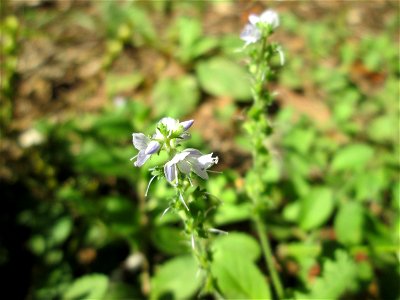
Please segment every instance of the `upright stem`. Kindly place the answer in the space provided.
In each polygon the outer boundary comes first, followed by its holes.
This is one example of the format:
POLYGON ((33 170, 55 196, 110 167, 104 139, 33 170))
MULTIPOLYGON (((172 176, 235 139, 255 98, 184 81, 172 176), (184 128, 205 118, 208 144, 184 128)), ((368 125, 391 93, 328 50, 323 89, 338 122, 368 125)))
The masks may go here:
POLYGON ((279 299, 283 299, 284 295, 283 287, 278 274, 274 265, 273 256, 271 248, 269 241, 267 237, 267 232, 266 227, 259 215, 254 217, 255 226, 260 239, 266 265, 267 265, 269 273, 270 273, 273 285, 278 298, 279 299))
MULTIPOLYGON (((268 128, 268 125, 260 121, 266 117, 264 110, 267 106, 270 98, 268 94, 263 93, 263 86, 266 81, 266 73, 268 69, 268 62, 270 55, 266 56, 267 36, 262 40, 262 42, 259 54, 257 58, 257 69, 255 73, 255 81, 253 87, 253 109, 256 109, 257 113, 256 115, 252 115, 252 120, 255 124, 251 131, 253 143, 253 168, 256 174, 261 174, 266 165, 266 156, 268 153, 261 154, 262 139, 267 137, 265 133, 268 128)), ((253 218, 260 241, 266 266, 271 277, 273 286, 278 299, 283 299, 284 295, 284 290, 277 271, 274 265, 273 256, 267 233, 267 228, 261 217, 261 214, 259 208, 259 201, 262 192, 259 187, 263 185, 263 183, 260 178, 256 184, 252 183, 254 189, 252 195, 249 195, 255 208, 256 213, 253 218)))

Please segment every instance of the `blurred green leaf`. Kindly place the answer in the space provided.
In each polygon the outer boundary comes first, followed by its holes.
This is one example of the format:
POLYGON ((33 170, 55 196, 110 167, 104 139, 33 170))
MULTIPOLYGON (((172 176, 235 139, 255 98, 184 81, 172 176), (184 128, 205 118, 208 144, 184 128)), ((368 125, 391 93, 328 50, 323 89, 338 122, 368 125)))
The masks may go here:
POLYGON ((249 86, 249 76, 245 70, 237 64, 229 60, 222 57, 217 57, 209 60, 198 63, 196 67, 196 71, 201 87, 207 92, 215 96, 229 96, 237 100, 251 100, 251 92, 249 86))
POLYGON ((55 223, 51 229, 51 230, 49 238, 49 242, 53 245, 58 245, 62 243, 67 239, 71 232, 73 224, 72 220, 70 216, 66 216, 61 218, 55 223))
POLYGON ((167 254, 171 255, 175 255, 184 254, 189 252, 189 244, 188 240, 185 236, 181 229, 177 228, 162 226, 158 226, 151 231, 151 238, 154 245, 161 251, 167 254))
POLYGON ((252 261, 249 259, 247 255, 242 252, 231 252, 228 250, 223 253, 220 257, 215 258, 212 264, 212 272, 216 279, 219 288, 227 299, 270 299, 271 296, 268 284, 265 277, 252 261))
POLYGON ((338 150, 334 157, 332 161, 331 168, 334 171, 352 170, 357 169, 362 169, 373 156, 374 154, 374 150, 371 146, 364 144, 350 144, 338 150))
POLYGON ((364 212, 363 208, 360 203, 354 202, 349 202, 344 204, 340 207, 339 211, 335 218, 334 226, 338 241, 346 245, 355 245, 361 243, 363 235, 364 216, 364 212))
POLYGON ((347 253, 342 250, 337 250, 335 253, 335 260, 328 260, 324 262, 322 276, 318 278, 312 286, 309 294, 297 293, 295 299, 338 299, 347 292, 354 291, 357 287, 357 278, 358 280, 357 266, 347 253))
POLYGON ((167 116, 175 118, 179 118, 192 112, 195 108, 199 99, 199 93, 196 81, 193 76, 186 75, 178 78, 164 78, 159 80, 154 88, 152 95, 152 100, 157 117, 163 117, 167 116))
POLYGON ((258 242, 252 237, 246 234, 237 232, 231 232, 227 235, 224 235, 217 238, 213 241, 212 247, 214 251, 214 255, 215 259, 219 259, 223 260, 224 256, 227 252, 235 253, 235 255, 240 256, 251 261, 255 261, 259 258, 260 254, 260 248, 258 242))
POLYGON ((324 224, 328 219, 332 213, 334 208, 334 201, 333 197, 332 192, 329 188, 323 187, 316 187, 311 190, 309 194, 302 199, 301 204, 299 220, 300 221, 300 225, 303 229, 308 230, 318 227, 324 224))
POLYGON ((72 283, 67 289, 63 295, 63 300, 87 299, 102 299, 107 291, 108 283, 108 277, 102 274, 89 274, 91 275, 86 275, 79 278, 72 283))
POLYGON ((251 215, 251 203, 235 204, 225 203, 219 207, 215 216, 215 223, 218 225, 222 225, 243 221, 249 219, 251 215))
POLYGON ((116 74, 108 73, 106 79, 106 89, 108 97, 111 98, 119 95, 125 92, 131 92, 142 82, 144 78, 142 74, 138 73, 124 74, 116 74))
POLYGON ((102 299, 107 300, 118 300, 122 299, 127 300, 136 299, 134 300, 140 299, 144 299, 144 298, 137 289, 132 286, 125 283, 119 282, 114 282, 109 285, 109 286, 106 293, 105 294, 102 299))
POLYGON ((168 261, 159 267, 151 281, 152 288, 151 290, 150 299, 166 299, 165 296, 169 299, 186 299, 193 298, 195 292, 199 289, 202 280, 200 276, 197 275, 198 267, 195 259, 191 256, 178 256, 168 261))

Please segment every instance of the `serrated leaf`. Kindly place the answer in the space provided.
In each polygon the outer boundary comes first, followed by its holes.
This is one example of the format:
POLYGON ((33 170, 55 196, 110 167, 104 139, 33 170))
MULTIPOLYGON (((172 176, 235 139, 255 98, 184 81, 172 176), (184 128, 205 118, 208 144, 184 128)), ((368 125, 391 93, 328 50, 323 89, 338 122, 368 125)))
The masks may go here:
POLYGON ((216 279, 219 288, 227 299, 270 299, 271 297, 270 291, 266 279, 261 272, 252 261, 236 252, 232 252, 226 251, 223 256, 217 257, 214 260, 212 264, 212 272, 216 279))
POLYGON ((105 294, 107 290, 108 284, 108 277, 102 274, 92 274, 84 276, 77 279, 68 287, 66 291, 63 295, 63 300, 86 299, 102 299, 105 294))
POLYGON ((198 266, 195 260, 192 256, 179 256, 168 261, 158 268, 154 277, 152 278, 151 283, 152 288, 151 290, 150 299, 164 299, 164 297, 168 297, 168 299, 184 299, 195 298, 194 295, 201 285, 202 280, 201 276, 197 276, 198 266))
POLYGON ((215 96, 229 96, 238 100, 251 100, 251 91, 249 87, 249 81, 247 72, 241 67, 235 63, 227 59, 221 57, 217 57, 212 59, 198 63, 196 67, 196 71, 201 87, 207 92, 215 96))
POLYGON ((363 144, 352 144, 338 150, 333 159, 331 167, 332 171, 338 171, 349 170, 360 169, 365 166, 366 163, 372 158, 374 154, 374 150, 370 146, 363 144))
POLYGON ((308 295, 304 294, 296 293, 296 299, 338 299, 347 292, 354 291, 357 287, 357 278, 358 280, 357 266, 347 253, 341 250, 337 250, 335 253, 335 260, 326 260, 323 266, 322 276, 316 279, 315 283, 311 287, 311 291, 308 295))
POLYGON ((312 189, 309 194, 304 197, 301 202, 300 215, 299 219, 300 221, 300 225, 303 229, 308 230, 318 227, 324 224, 333 212, 334 206, 334 201, 333 196, 331 190, 325 187, 318 187, 312 189))
POLYGON ((363 232, 364 216, 364 212, 363 208, 359 203, 355 202, 349 202, 343 205, 342 205, 335 219, 334 226, 337 238, 341 243, 348 245, 355 245, 360 243, 362 239, 363 232))

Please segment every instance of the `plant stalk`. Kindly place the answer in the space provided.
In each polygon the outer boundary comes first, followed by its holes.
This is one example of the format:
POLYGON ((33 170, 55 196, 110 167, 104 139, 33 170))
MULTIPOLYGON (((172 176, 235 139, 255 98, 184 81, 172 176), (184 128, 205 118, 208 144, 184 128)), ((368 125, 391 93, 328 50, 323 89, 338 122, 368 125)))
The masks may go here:
POLYGON ((274 266, 273 256, 271 248, 269 241, 267 237, 267 230, 265 225, 259 215, 258 213, 254 218, 255 223, 257 232, 261 243, 263 254, 268 270, 271 276, 272 282, 278 299, 283 299, 284 293, 283 287, 276 269, 274 266))

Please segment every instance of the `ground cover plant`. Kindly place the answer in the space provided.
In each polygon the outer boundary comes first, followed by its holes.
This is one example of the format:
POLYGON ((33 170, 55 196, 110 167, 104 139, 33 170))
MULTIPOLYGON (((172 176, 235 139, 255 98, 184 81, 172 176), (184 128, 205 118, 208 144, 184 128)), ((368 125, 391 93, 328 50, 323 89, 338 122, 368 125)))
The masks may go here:
POLYGON ((392 1, 333 2, 178 1, 64 1, 20 0, 1 2, 1 117, 0 172, 3 207, 0 214, 0 264, 3 293, 11 299, 399 299, 399 196, 399 50, 399 3, 392 1))

